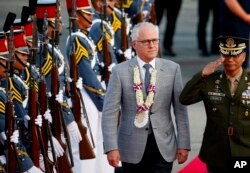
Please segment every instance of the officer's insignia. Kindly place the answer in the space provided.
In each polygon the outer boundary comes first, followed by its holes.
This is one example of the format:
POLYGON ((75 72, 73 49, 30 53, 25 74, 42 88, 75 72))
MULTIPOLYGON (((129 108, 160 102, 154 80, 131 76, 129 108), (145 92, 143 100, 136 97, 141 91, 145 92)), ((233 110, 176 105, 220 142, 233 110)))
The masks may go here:
POLYGON ((235 42, 233 38, 227 38, 226 43, 225 45, 229 48, 236 47, 236 46, 235 42))
POLYGON ((247 106, 250 106, 250 90, 246 90, 242 92, 241 99, 242 103, 247 106))
POLYGON ((216 80, 215 83, 216 84, 218 84, 216 85, 220 84, 220 80, 216 80))

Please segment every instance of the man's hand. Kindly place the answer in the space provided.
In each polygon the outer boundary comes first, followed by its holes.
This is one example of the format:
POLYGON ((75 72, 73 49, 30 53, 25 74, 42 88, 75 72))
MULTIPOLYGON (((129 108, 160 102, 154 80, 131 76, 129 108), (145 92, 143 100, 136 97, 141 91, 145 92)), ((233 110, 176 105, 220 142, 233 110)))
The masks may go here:
POLYGON ((62 104, 63 102, 63 90, 60 90, 56 96, 55 100, 59 102, 58 103, 62 104))
POLYGON ((42 115, 37 115, 37 117, 35 119, 35 124, 40 127, 42 127, 42 115))
POLYGON ((225 58, 221 57, 216 60, 207 64, 203 69, 202 72, 202 77, 204 77, 208 76, 214 72, 222 63, 223 65, 224 59, 225 58))
POLYGON ((63 156, 64 152, 64 150, 56 138, 52 136, 53 145, 54 147, 56 156, 59 157, 63 156))
POLYGON ((177 156, 177 159, 179 164, 181 164, 185 162, 187 160, 188 156, 188 150, 184 149, 177 149, 177 154, 176 152, 177 156))
POLYGON ((107 158, 110 165, 114 167, 118 167, 119 166, 120 156, 119 151, 117 150, 111 150, 113 151, 109 151, 107 154, 107 158))
POLYGON ((52 118, 50 109, 47 109, 43 116, 44 116, 45 119, 50 123, 52 123, 52 118))
POLYGON ((82 139, 82 137, 77 124, 74 120, 73 122, 70 123, 67 127, 69 133, 70 139, 76 143, 79 143, 82 139))
POLYGON ((17 130, 16 129, 10 137, 10 141, 16 144, 17 144, 19 140, 18 141, 19 137, 19 131, 17 130))
POLYGON ((79 77, 76 83, 76 87, 81 90, 82 88, 83 90, 83 84, 82 79, 83 78, 79 77))

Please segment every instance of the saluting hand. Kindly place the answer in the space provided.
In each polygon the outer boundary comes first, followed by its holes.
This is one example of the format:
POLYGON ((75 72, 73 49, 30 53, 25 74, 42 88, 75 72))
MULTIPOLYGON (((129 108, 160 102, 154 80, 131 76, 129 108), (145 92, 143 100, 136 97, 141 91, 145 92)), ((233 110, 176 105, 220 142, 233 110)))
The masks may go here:
POLYGON ((214 73, 215 70, 222 64, 223 64, 224 60, 224 56, 223 58, 222 56, 216 60, 209 63, 203 68, 202 73, 202 77, 204 77, 208 76, 213 73, 214 73))

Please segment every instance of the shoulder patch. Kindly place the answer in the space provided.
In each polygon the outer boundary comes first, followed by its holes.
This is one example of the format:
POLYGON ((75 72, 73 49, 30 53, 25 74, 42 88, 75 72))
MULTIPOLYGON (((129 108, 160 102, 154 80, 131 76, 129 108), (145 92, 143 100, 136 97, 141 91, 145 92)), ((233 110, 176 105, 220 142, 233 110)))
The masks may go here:
POLYGON ((89 58, 89 54, 85 47, 83 46, 82 45, 78 37, 75 38, 76 50, 75 52, 76 56, 76 63, 78 64, 83 57, 87 58, 88 60, 89 58))

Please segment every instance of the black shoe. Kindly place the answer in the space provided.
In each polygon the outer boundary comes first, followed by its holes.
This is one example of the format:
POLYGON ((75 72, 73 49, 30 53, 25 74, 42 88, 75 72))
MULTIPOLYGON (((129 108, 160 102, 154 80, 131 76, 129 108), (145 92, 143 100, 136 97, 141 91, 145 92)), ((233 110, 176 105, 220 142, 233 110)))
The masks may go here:
POLYGON ((173 52, 172 48, 166 48, 165 50, 164 48, 163 55, 175 57, 176 55, 177 54, 173 52))

